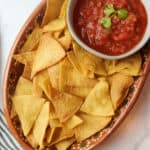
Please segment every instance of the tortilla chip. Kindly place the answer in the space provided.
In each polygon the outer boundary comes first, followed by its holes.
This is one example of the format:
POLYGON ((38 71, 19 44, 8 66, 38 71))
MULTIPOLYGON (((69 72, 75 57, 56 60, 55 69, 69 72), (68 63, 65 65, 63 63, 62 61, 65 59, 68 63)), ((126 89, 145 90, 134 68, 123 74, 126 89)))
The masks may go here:
POLYGON ((52 119, 58 119, 56 113, 52 104, 50 102, 50 111, 49 118, 52 119))
POLYGON ((78 142, 80 142, 93 135, 101 130, 107 126, 110 122, 112 118, 113 117, 106 117, 94 116, 82 113, 79 113, 78 115, 83 121, 83 123, 75 128, 74 130, 75 132, 75 136, 78 142))
POLYGON ((116 110, 120 105, 123 101, 127 95, 129 90, 129 87, 133 84, 134 80, 133 77, 124 75, 119 73, 118 73, 116 74, 115 74, 109 79, 111 87, 110 89, 110 93, 112 102, 115 109, 116 110))
POLYGON ((24 45, 21 49, 20 51, 21 53, 24 52, 30 51, 34 50, 37 46, 39 42, 40 38, 42 34, 42 29, 38 27, 36 27, 28 37, 27 40, 24 45))
POLYGON ((96 79, 90 79, 85 77, 79 72, 75 69, 68 59, 69 58, 65 58, 61 63, 60 70, 60 79, 59 83, 60 81, 59 87, 60 91, 67 92, 81 97, 85 98, 93 88, 96 85, 97 81, 96 79))
POLYGON ((109 90, 109 86, 108 82, 104 79, 102 79, 93 89, 89 94, 86 99, 80 110, 87 113, 92 115, 105 116, 110 116, 114 115, 113 105, 110 97, 109 90))
POLYGON ((66 51, 68 51, 70 49, 72 42, 72 37, 68 34, 67 34, 62 37, 58 39, 58 40, 66 51))
POLYGON ((58 120, 60 119, 50 119, 49 122, 51 128, 62 127, 62 123, 58 120))
POLYGON ((91 70, 86 70, 81 67, 77 59, 76 58, 76 57, 73 51, 69 51, 67 54, 69 60, 76 70, 77 70, 83 75, 88 78, 92 78, 91 79, 95 78, 95 76, 94 72, 90 71, 91 70))
POLYGON ((13 104, 11 109, 10 116, 11 120, 12 119, 17 116, 16 110, 15 109, 13 104))
POLYGON ((31 77, 33 78, 34 75, 40 71, 52 66, 59 62, 59 61, 65 57, 65 52, 61 45, 54 39, 48 34, 44 34, 41 39, 38 50, 37 51, 33 64, 32 72, 31 77))
POLYGON ((64 0, 63 5, 62 5, 59 17, 61 18, 65 18, 66 20, 66 14, 68 2, 70 0, 64 0))
POLYGON ((64 127, 66 127, 68 129, 72 129, 79 125, 83 123, 83 120, 77 116, 75 114, 73 117, 68 120, 64 123, 63 122, 64 127))
POLYGON ((140 54, 139 53, 137 54, 124 59, 115 61, 116 60, 112 61, 106 61, 106 67, 108 71, 108 74, 111 75, 115 73, 120 73, 131 76, 139 76, 141 72, 142 59, 140 54))
POLYGON ((20 120, 24 135, 26 136, 28 135, 38 116, 43 105, 45 101, 45 99, 29 95, 24 95, 20 96, 15 96, 12 98, 13 104, 18 115, 20 120))
POLYGON ((41 97, 43 92, 44 92, 44 93, 49 100, 51 99, 51 85, 49 75, 47 70, 45 70, 41 72, 36 75, 33 79, 34 94, 36 96, 37 96, 41 97))
POLYGON ((53 88, 58 89, 59 89, 59 76, 60 68, 60 64, 59 63, 49 68, 48 71, 50 79, 51 84, 53 88))
POLYGON ((14 59, 20 63, 25 65, 32 66, 33 62, 36 52, 34 51, 30 51, 32 52, 26 52, 19 54, 15 54, 13 57, 14 59))
POLYGON ((81 105, 82 105, 83 101, 83 99, 79 97, 72 95, 71 95, 67 93, 63 93, 57 92, 57 93, 52 99, 52 103, 54 107, 56 114, 60 121, 60 122, 64 122, 68 120, 70 118, 79 110, 81 105))
POLYGON ((18 81, 15 91, 14 96, 25 95, 32 95, 33 93, 33 86, 32 82, 26 79, 21 76, 18 81))
POLYGON ((13 55, 14 59, 20 63, 25 65, 24 70, 22 76, 25 78, 30 80, 31 76, 31 72, 34 58, 36 54, 36 51, 32 51, 30 52, 26 52, 14 55, 14 57, 13 55))
POLYGON ((63 32, 63 30, 59 31, 54 32, 54 34, 53 34, 55 39, 58 39, 61 35, 63 32))
POLYGON ((51 21, 46 25, 44 26, 43 31, 44 32, 50 32, 61 31, 65 29, 66 23, 65 25, 65 20, 61 18, 57 18, 57 19, 51 21))
POLYGON ((49 118, 49 102, 45 102, 45 104, 44 104, 38 117, 33 128, 33 130, 30 136, 31 136, 32 140, 34 141, 34 145, 35 147, 40 146, 40 149, 43 149, 44 147, 44 139, 46 130, 48 126, 49 118))
POLYGON ((104 62, 103 59, 100 58, 95 56, 96 55, 91 55, 93 54, 89 53, 78 45, 77 43, 73 42, 73 51, 78 63, 80 66, 82 70, 87 71, 89 70, 98 75, 102 75, 103 76, 107 75, 104 62))
POLYGON ((71 139, 64 140, 56 144, 56 146, 57 150, 66 150, 75 142, 75 138, 69 138, 71 139))
POLYGON ((59 15, 61 7, 64 1, 65 0, 47 0, 46 9, 45 14, 42 21, 42 26, 47 24, 48 22, 54 20, 52 19, 56 19, 59 15))
POLYGON ((31 66, 25 66, 23 71, 22 76, 23 77, 29 80, 31 80, 31 73, 32 69, 31 66))
POLYGON ((56 128, 51 141, 50 145, 53 145, 63 140, 73 137, 74 133, 73 130, 71 130, 63 128, 56 128))
POLYGON ((57 128, 49 128, 47 132, 46 133, 46 142, 49 144, 51 141, 53 136, 56 129, 57 128))

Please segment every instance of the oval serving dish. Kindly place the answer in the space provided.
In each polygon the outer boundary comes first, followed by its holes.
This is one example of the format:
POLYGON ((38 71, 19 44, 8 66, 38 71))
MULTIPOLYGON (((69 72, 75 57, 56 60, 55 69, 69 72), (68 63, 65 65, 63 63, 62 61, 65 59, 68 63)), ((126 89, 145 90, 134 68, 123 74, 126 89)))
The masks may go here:
MULTIPOLYGON (((10 115, 10 111, 12 106, 11 99, 10 97, 14 91, 17 81, 23 70, 23 66, 15 61, 12 57, 15 53, 17 53, 24 43, 26 39, 27 36, 29 35, 36 24, 41 22, 46 6, 46 0, 43 0, 35 10, 26 22, 16 39, 10 53, 4 76, 3 85, 3 101, 4 113, 10 130, 18 142, 27 150, 33 150, 33 148, 27 143, 22 134, 20 136, 19 132, 20 128, 19 128, 15 126, 18 122, 17 123, 17 119, 11 119, 10 115)), ((91 149, 104 141, 119 125, 127 115, 134 105, 141 91, 147 76, 150 70, 150 40, 146 45, 141 51, 143 62, 142 70, 142 74, 141 76, 137 78, 128 95, 128 96, 124 102, 118 110, 112 121, 107 127, 91 137, 80 143, 76 143, 71 146, 70 149, 76 149, 74 150, 82 149, 86 150, 91 149)))

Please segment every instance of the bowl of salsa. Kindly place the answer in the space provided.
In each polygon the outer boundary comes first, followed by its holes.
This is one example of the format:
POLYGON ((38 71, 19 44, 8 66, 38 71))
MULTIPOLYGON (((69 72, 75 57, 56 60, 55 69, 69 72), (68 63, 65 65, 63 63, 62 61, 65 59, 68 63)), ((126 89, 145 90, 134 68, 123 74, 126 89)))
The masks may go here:
POLYGON ((68 5, 67 14, 67 21, 68 27, 73 37, 78 44, 86 50, 90 52, 99 57, 107 59, 121 59, 129 56, 135 53, 141 49, 145 45, 147 41, 150 37, 150 1, 146 0, 81 0, 70 0, 68 5))

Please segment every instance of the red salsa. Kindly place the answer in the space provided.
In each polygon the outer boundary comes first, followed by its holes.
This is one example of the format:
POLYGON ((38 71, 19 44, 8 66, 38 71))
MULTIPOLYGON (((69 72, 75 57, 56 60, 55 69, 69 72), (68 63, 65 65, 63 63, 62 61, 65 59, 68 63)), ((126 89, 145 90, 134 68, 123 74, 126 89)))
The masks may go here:
POLYGON ((139 43, 143 36, 145 32, 147 24, 147 16, 146 11, 143 5, 140 0, 78 0, 78 1, 75 7, 73 21, 75 30, 80 39, 86 43, 89 47, 93 48, 98 51, 108 55, 117 55, 125 53, 132 49, 135 46, 139 43))

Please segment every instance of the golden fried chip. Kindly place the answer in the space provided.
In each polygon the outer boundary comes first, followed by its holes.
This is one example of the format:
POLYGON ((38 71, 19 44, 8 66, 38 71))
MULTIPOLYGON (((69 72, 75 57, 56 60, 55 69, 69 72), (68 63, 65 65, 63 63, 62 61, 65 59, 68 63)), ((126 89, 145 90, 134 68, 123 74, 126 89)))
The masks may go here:
POLYGON ((13 104, 11 109, 10 116, 11 120, 12 119, 17 116, 16 110, 15 109, 13 104))
POLYGON ((20 96, 15 96, 12 98, 13 104, 15 108, 16 112, 18 115, 20 120, 24 135, 27 136, 29 133, 38 116, 43 105, 45 101, 45 99, 29 95, 24 95, 20 96))
POLYGON ((62 123, 58 120, 60 119, 50 119, 49 122, 51 128, 62 127, 62 123))
POLYGON ((64 140, 56 144, 56 146, 57 150, 67 150, 71 144, 72 145, 75 141, 75 138, 69 138, 71 139, 64 140))
POLYGON ((59 17, 62 18, 66 19, 66 13, 68 2, 68 0, 64 0, 63 5, 62 5, 59 17))
POLYGON ((36 52, 37 51, 33 51, 29 52, 25 52, 20 54, 15 54, 13 57, 14 59, 20 63, 25 65, 32 66, 33 62, 36 52))
POLYGON ((69 58, 65 58, 61 63, 60 70, 60 82, 59 80, 60 84, 59 87, 60 91, 67 92, 81 97, 85 98, 93 88, 96 85, 97 81, 96 79, 90 79, 85 77, 79 72, 75 69, 68 59, 69 58))
POLYGON ((54 39, 48 34, 44 34, 41 39, 38 50, 37 51, 33 64, 32 72, 31 77, 33 78, 34 75, 40 71, 45 69, 56 64, 57 63, 62 59, 65 57, 65 52, 61 45, 54 39))
POLYGON ((18 81, 15 91, 14 96, 25 95, 32 95, 33 93, 33 86, 32 82, 26 79, 21 76, 18 81))
POLYGON ((43 32, 52 32, 65 30, 64 29, 66 25, 65 22, 65 20, 61 18, 57 18, 57 19, 51 21, 46 25, 43 27, 43 32))
POLYGON ((58 40, 66 51, 68 51, 70 49, 72 41, 72 36, 71 38, 70 34, 67 34, 62 37, 58 39, 58 40))
POLYGON ((60 10, 62 5, 64 1, 65 0, 47 0, 46 9, 42 22, 42 26, 45 25, 50 21, 54 19, 59 16, 60 10))
POLYGON ((124 75, 119 73, 115 74, 109 79, 111 87, 110 89, 110 93, 112 102, 115 109, 116 110, 123 101, 127 95, 128 93, 129 87, 133 84, 134 80, 133 77, 124 75))
POLYGON ((87 113, 92 115, 105 116, 110 116, 114 115, 113 105, 111 100, 109 90, 109 86, 108 82, 104 79, 101 79, 101 80, 93 89, 89 94, 86 99, 83 105, 82 105, 80 110, 87 113))
POLYGON ((75 56, 73 51, 69 51, 67 54, 67 56, 69 60, 74 67, 75 69, 76 67, 76 71, 77 70, 86 77, 91 78, 91 79, 95 78, 95 76, 94 72, 93 72, 89 70, 84 69, 86 68, 82 68, 82 65, 81 67, 77 59, 76 60, 76 56, 75 56))
POLYGON ((59 76, 60 68, 60 64, 59 63, 49 68, 48 71, 50 79, 51 84, 53 88, 58 89, 59 89, 59 76))
POLYGON ((64 123, 63 122, 64 127, 69 128, 67 129, 72 129, 79 125, 83 123, 83 120, 82 119, 75 115, 73 117, 68 120, 64 123))
POLYGON ((50 111, 49 118, 52 119, 58 119, 53 106, 50 102, 50 111))
MULTIPOLYGON (((78 63, 80 66, 82 70, 88 71, 88 70, 93 72, 94 73, 98 75, 102 75, 103 76, 107 75, 106 72, 104 61, 100 58, 95 56, 96 55, 91 55, 93 54, 89 53, 78 45, 77 43, 73 42, 73 51, 78 63)), ((73 63, 73 60, 72 61, 73 63)))
POLYGON ((49 75, 47 70, 45 70, 41 72, 36 75, 33 79, 34 95, 37 96, 41 97, 43 92, 44 92, 44 93, 50 101, 51 97, 51 85, 49 75))
POLYGON ((20 63, 25 65, 24 70, 22 76, 27 79, 30 79, 31 77, 31 73, 34 57, 35 59, 36 51, 32 51, 30 52, 26 52, 14 55, 13 58, 20 63))
POLYGON ((110 122, 112 118, 110 117, 106 117, 94 116, 82 113, 79 113, 78 115, 83 121, 83 123, 75 128, 74 130, 75 132, 75 136, 78 142, 80 142, 93 135, 107 126, 110 122))
POLYGON ((22 75, 22 77, 27 78, 25 79, 31 80, 31 73, 32 69, 31 66, 27 66, 27 64, 24 68, 22 75))
POLYGON ((24 45, 21 49, 20 52, 25 52, 34 50, 37 46, 39 42, 40 38, 42 35, 42 29, 38 27, 34 28, 33 32, 28 36, 27 40, 24 45))
POLYGON ((106 67, 108 71, 108 74, 111 75, 115 73, 122 73, 126 75, 137 76, 139 76, 141 72, 141 68, 142 60, 141 56, 139 53, 137 54, 121 60, 107 61, 106 59, 106 67))
POLYGON ((61 35, 63 32, 63 30, 59 31, 54 32, 54 34, 53 34, 55 39, 58 39, 61 35))
POLYGON ((31 134, 32 140, 33 138, 35 142, 33 143, 36 143, 37 146, 40 146, 40 149, 44 148, 44 143, 43 143, 44 141, 45 133, 48 126, 49 120, 49 102, 45 102, 45 104, 44 104, 38 117, 33 128, 33 130, 31 134))
POLYGON ((83 99, 79 97, 66 93, 62 93, 58 92, 57 93, 52 99, 52 103, 54 107, 56 114, 60 121, 60 122, 64 122, 68 120, 70 118, 79 110, 81 105, 82 105, 83 101, 83 99))
POLYGON ((49 144, 51 141, 53 136, 56 129, 57 128, 49 128, 47 132, 46 133, 46 142, 49 144))
POLYGON ((50 145, 56 144, 57 143, 63 140, 73 137, 74 133, 73 130, 62 128, 56 128, 51 141, 50 145))

